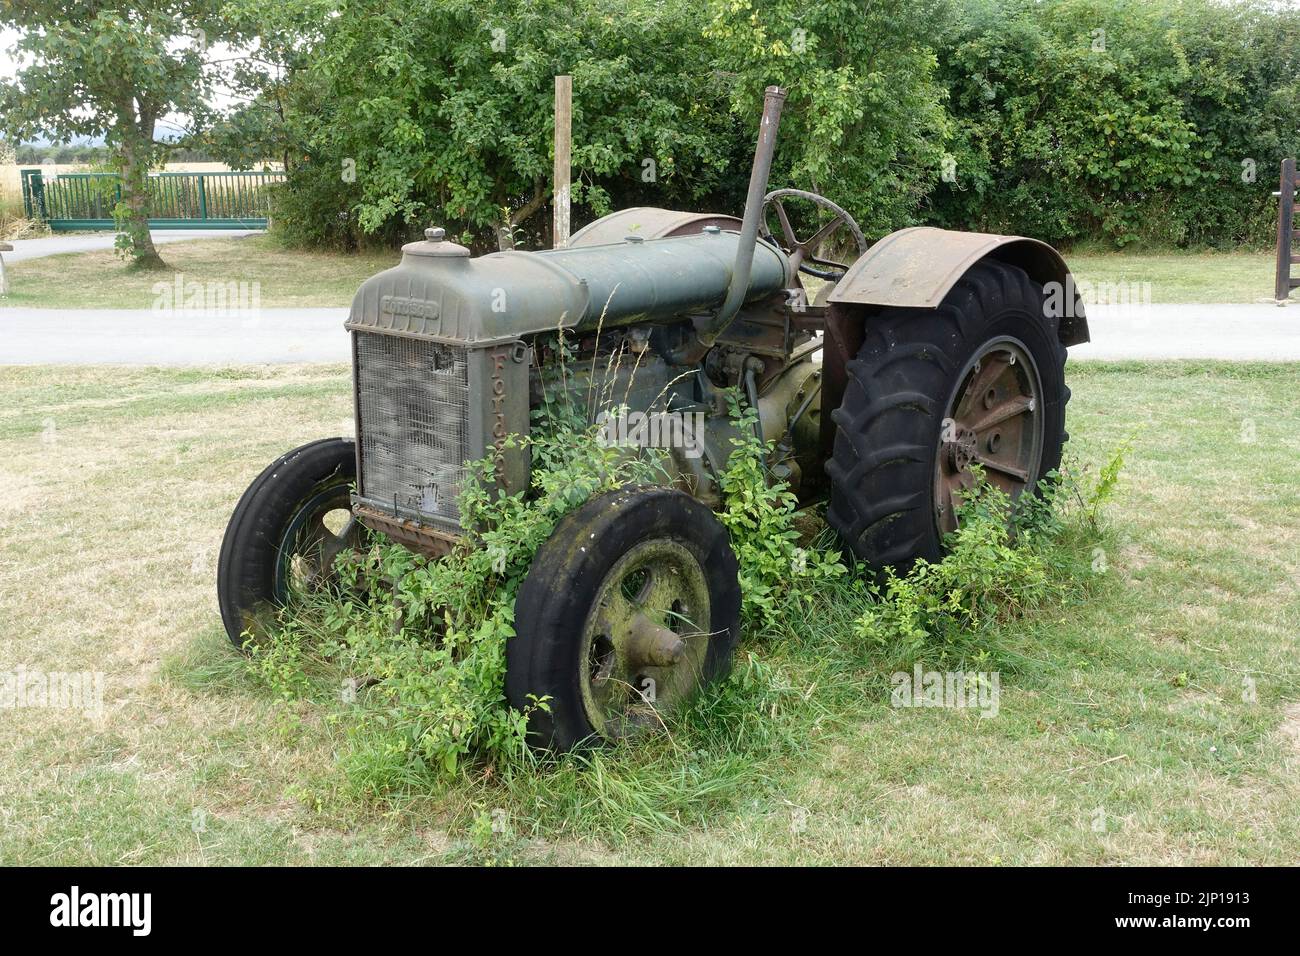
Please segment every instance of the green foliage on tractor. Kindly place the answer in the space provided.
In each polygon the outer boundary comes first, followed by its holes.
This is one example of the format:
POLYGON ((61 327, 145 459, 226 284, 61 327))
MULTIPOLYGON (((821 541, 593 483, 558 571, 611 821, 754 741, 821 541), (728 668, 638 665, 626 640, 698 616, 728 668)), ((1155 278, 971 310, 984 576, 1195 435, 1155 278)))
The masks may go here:
MULTIPOLYGON (((338 729, 341 767, 356 793, 371 796, 491 777, 507 787, 591 787, 582 771, 597 768, 632 801, 620 814, 636 814, 646 765, 657 761, 657 786, 668 787, 679 772, 690 777, 660 811, 669 815, 716 802, 722 791, 737 796, 762 776, 766 763, 796 747, 806 715, 787 696, 785 678, 751 651, 775 634, 788 643, 806 619, 849 613, 853 639, 901 668, 919 661, 962 667, 996 657, 996 626, 1081 597, 1097 578, 1088 564, 1105 533, 1097 512, 1119 474, 1117 457, 1094 483, 1073 467, 1044 484, 1042 499, 1022 499, 1010 527, 1011 502, 986 482, 963 510, 964 521, 944 559, 876 580, 859 577, 838 553, 801 540, 794 497, 765 470, 767 448, 751 435, 751 413, 734 404, 741 436, 722 480, 726 504, 720 515, 740 564, 746 639, 735 674, 635 744, 549 756, 526 746, 528 716, 508 706, 504 693, 506 643, 514 637, 516 596, 537 551, 563 517, 605 490, 663 481, 662 463, 652 449, 631 456, 601 443, 597 427, 582 426, 585 416, 559 400, 529 439, 534 455, 533 496, 494 497, 483 490, 489 462, 481 462, 462 500, 469 525, 480 527, 479 547, 463 548, 433 562, 379 538, 358 554, 340 556, 337 586, 304 596, 282 611, 270 636, 249 646, 251 672, 298 713, 307 700, 338 729), (706 749, 712 783, 699 779, 698 761, 706 749), (655 738, 666 740, 670 763, 691 756, 681 767, 664 766, 665 754, 655 738)), ((824 645, 829 681, 846 681, 860 652, 832 640, 824 645)))
POLYGON ((733 440, 736 449, 719 481, 725 503, 719 517, 729 533, 739 563, 745 625, 755 630, 772 625, 780 614, 798 610, 801 603, 847 571, 837 550, 799 547, 800 534, 790 518, 798 505, 797 498, 783 482, 769 482, 768 449, 754 434, 757 413, 733 399, 732 414, 739 427, 741 437, 733 440))
POLYGON ((359 699, 365 706, 349 707, 345 730, 352 745, 345 763, 360 788, 382 793, 415 772, 454 773, 465 758, 518 759, 524 754, 525 718, 504 705, 505 642, 514 635, 515 597, 536 553, 560 519, 593 496, 629 485, 663 482, 665 473, 654 455, 626 456, 598 442, 598 428, 581 426, 565 403, 526 439, 539 466, 532 469, 532 496, 491 494, 491 460, 476 462, 460 501, 466 526, 476 528, 475 546, 460 548, 443 559, 429 562, 402 546, 376 538, 370 548, 340 558, 338 587, 306 596, 280 615, 278 630, 269 641, 249 642, 252 668, 287 697, 301 694, 308 686, 307 665, 325 665, 350 705, 359 699))

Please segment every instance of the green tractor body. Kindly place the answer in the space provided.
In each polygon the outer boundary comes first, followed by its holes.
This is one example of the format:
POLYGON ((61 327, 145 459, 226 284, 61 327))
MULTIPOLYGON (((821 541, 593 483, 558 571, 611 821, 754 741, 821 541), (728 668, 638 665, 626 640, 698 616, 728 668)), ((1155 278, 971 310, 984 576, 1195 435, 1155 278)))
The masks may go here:
MULTIPOLYGON (((605 503, 627 511, 623 525, 650 537, 620 545, 589 568, 547 560, 519 597, 530 622, 511 643, 510 698, 550 695, 559 703, 535 728, 541 740, 564 747, 639 724, 636 708, 655 704, 654 692, 610 702, 613 685, 688 689, 722 672, 739 628, 715 529, 676 530, 722 504, 718 483, 737 435, 727 396, 738 395, 756 411, 771 474, 806 501, 829 498, 827 519, 857 557, 875 568, 938 555, 976 465, 1012 495, 1031 490, 1058 463, 1063 439, 1065 347, 1088 339, 1087 325, 1065 262, 1051 247, 1031 239, 925 228, 902 229, 868 246, 851 215, 825 198, 790 188, 766 193, 783 92, 768 90, 743 218, 638 207, 608 215, 576 233, 565 248, 536 252, 507 251, 476 257, 435 228, 404 248, 401 264, 368 280, 357 293, 346 325, 352 337, 356 423, 355 462, 334 465, 356 483, 339 501, 358 522, 432 558, 449 553, 465 536, 457 499, 471 462, 491 457, 498 485, 510 494, 530 487, 527 447, 509 437, 528 435, 532 415, 558 379, 592 409, 635 423, 634 440, 667 450, 678 496, 605 503), (635 556, 638 576, 665 581, 615 613, 609 610, 635 556), (797 199, 817 206, 813 236, 799 241, 784 205, 797 199), (580 575, 615 576, 582 597, 555 596, 580 575), (698 631, 685 635, 671 624, 700 603, 698 631), (710 634, 717 643, 706 655, 687 640, 710 634), (619 406, 605 409, 587 398, 596 387, 619 406), (649 606, 671 594, 674 610, 649 606), (767 231, 774 213, 780 234, 767 231)), ((244 632, 248 605, 285 598, 259 583, 285 559, 286 539, 266 538, 275 555, 241 564, 239 531, 254 526, 237 510, 223 555, 223 613, 233 637, 244 632)), ((556 535, 598 534, 608 516, 586 509, 556 535)), ((325 557, 345 546, 324 536, 325 557)), ((291 471, 287 456, 272 479, 291 471)))

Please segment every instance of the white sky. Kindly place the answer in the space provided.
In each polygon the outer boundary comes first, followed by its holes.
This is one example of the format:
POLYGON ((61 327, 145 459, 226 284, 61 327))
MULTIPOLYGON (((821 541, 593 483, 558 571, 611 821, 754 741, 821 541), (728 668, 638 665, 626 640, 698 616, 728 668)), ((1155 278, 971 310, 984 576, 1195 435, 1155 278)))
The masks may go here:
POLYGON ((0 77, 8 79, 15 75, 15 65, 9 54, 9 50, 16 41, 19 35, 18 31, 10 29, 0 29, 0 77))

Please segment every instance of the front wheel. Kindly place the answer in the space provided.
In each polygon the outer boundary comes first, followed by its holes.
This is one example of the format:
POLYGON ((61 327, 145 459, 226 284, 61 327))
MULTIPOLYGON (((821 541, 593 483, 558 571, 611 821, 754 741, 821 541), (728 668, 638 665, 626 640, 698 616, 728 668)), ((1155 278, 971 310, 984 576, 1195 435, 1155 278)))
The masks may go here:
POLYGON ((261 640, 277 610, 290 602, 294 595, 325 585, 332 577, 335 557, 357 545, 361 531, 350 511, 350 495, 356 472, 355 443, 338 437, 309 443, 278 458, 255 479, 238 502, 225 532, 218 564, 218 600, 227 636, 237 648, 243 649, 247 639, 261 640))
POLYGON ((530 738, 543 747, 564 751, 585 743, 625 738, 662 725, 663 717, 687 701, 700 687, 726 675, 739 634, 740 598, 737 562, 724 527, 707 507, 677 490, 635 487, 599 496, 562 520, 538 551, 516 598, 515 636, 507 642, 506 692, 511 706, 528 713, 530 738), (545 699, 546 710, 534 705, 545 699))
POLYGON ((826 466, 832 489, 827 519, 857 556, 873 568, 905 568, 919 558, 934 561, 940 557, 945 536, 957 528, 957 512, 963 496, 975 487, 973 464, 1013 499, 1036 488, 1039 481, 1059 466, 1064 438, 1064 409, 1070 393, 1063 380, 1066 351, 1058 335, 1058 323, 1045 306, 1044 290, 1016 266, 986 259, 969 270, 934 311, 892 308, 868 319, 864 341, 856 358, 847 364, 848 382, 841 406, 832 415, 837 428, 832 459, 826 466))

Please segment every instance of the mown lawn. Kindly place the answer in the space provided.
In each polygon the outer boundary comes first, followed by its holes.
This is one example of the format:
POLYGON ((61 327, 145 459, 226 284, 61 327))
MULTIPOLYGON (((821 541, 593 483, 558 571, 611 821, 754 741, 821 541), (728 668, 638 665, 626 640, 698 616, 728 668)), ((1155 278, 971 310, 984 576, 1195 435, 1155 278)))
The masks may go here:
MULTIPOLYGON (((148 308, 155 302, 155 283, 174 284, 178 273, 189 283, 256 283, 261 307, 340 307, 349 305, 362 280, 396 263, 400 253, 384 251, 352 255, 288 250, 266 235, 240 239, 220 239, 175 243, 159 247, 171 270, 160 273, 132 273, 112 251, 71 254, 24 261, 8 266, 12 287, 10 295, 0 298, 0 305, 52 308, 148 308)), ((1149 283, 1152 303, 1252 303, 1271 296, 1273 288, 1273 259, 1270 253, 1090 253, 1065 254, 1078 279, 1098 285, 1149 283)))
MULTIPOLYGON (((1083 460, 1097 462, 1128 437, 1133 442, 1119 496, 1110 509, 1111 540, 1090 600, 1032 616, 1001 638, 1002 695, 996 718, 965 711, 890 708, 884 650, 858 647, 849 627, 854 609, 831 606, 744 643, 738 675, 764 670, 778 691, 744 726, 740 737, 793 727, 798 743, 764 765, 744 793, 708 798, 720 754, 671 752, 637 779, 579 771, 564 792, 486 779, 374 801, 350 794, 332 757, 340 741, 317 708, 279 700, 249 676, 223 637, 212 591, 217 549, 232 503, 263 465, 288 447, 350 428, 346 371, 319 367, 206 371, 2 368, 0 377, 0 669, 99 670, 107 675, 103 716, 42 708, 0 709, 0 863, 433 863, 437 862, 1295 864, 1300 852, 1300 490, 1293 466, 1300 449, 1294 366, 1167 363, 1071 366, 1070 444, 1083 460), (690 812, 674 813, 678 789, 703 792, 690 812)), ((716 740, 720 752, 747 741, 716 740)))
POLYGON ((397 263, 401 253, 391 251, 350 254, 288 250, 266 235, 241 238, 186 241, 159 245, 159 252, 169 267, 166 271, 132 272, 112 250, 59 255, 27 260, 6 265, 11 283, 10 295, 0 298, 0 305, 48 308, 150 308, 157 298, 155 284, 164 283, 172 290, 179 275, 185 283, 247 283, 248 296, 256 292, 261 308, 348 306, 360 284, 370 276, 397 263))
POLYGON ((1099 285, 1150 283, 1151 303, 1252 303, 1273 298, 1275 261, 1272 252, 1200 253, 1169 252, 1165 253, 1121 252, 1094 253, 1082 251, 1077 253, 1066 253, 1065 257, 1077 279, 1099 285))

